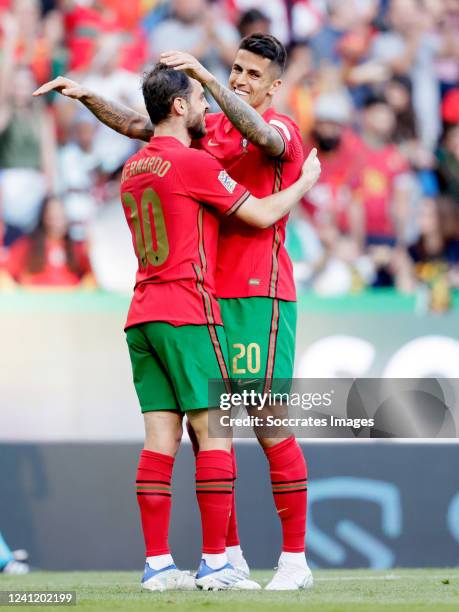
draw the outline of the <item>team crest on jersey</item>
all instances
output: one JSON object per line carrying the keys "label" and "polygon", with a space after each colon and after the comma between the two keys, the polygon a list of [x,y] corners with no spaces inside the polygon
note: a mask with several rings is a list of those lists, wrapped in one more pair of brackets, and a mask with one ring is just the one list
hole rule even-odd
{"label": "team crest on jersey", "polygon": [[245,138],[243,138],[241,142],[243,149],[246,150],[248,145],[248,140]]}
{"label": "team crest on jersey", "polygon": [[218,179],[229,193],[233,193],[236,187],[236,181],[235,181],[229,176],[225,170],[223,170],[218,174]]}

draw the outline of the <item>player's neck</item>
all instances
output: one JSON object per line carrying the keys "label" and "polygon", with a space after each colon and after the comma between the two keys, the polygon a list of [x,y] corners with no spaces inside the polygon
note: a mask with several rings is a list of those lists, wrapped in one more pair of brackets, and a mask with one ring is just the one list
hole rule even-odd
{"label": "player's neck", "polygon": [[189,147],[191,143],[191,138],[189,134],[188,129],[180,122],[172,119],[170,120],[161,122],[155,126],[154,136],[172,137],[182,142],[185,146]]}
{"label": "player's neck", "polygon": [[263,103],[256,107],[252,107],[261,115],[262,115],[271,107],[272,103],[272,99],[271,97],[267,97]]}

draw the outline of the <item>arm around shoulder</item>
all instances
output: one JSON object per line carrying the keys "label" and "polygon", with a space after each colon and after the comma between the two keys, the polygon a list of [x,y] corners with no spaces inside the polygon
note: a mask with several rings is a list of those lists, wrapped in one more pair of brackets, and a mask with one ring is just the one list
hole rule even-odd
{"label": "arm around shoulder", "polygon": [[320,163],[317,157],[317,150],[313,149],[304,163],[301,175],[297,181],[287,188],[279,192],[260,199],[251,195],[234,213],[236,217],[248,224],[263,229],[269,227],[288,214],[305,193],[314,185],[320,176],[321,168]]}

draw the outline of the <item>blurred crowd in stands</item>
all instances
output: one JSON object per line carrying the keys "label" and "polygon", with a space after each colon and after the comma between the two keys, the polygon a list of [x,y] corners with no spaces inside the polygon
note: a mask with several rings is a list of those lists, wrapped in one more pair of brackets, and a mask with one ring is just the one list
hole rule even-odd
{"label": "blurred crowd in stands", "polygon": [[2,288],[16,285],[95,286],[117,290],[131,287],[134,264],[118,198],[119,176],[121,165],[142,144],[118,135],[96,121],[83,106],[56,93],[45,99],[30,97],[35,86],[63,73],[101,94],[144,112],[139,77],[145,66],[155,62],[162,51],[173,48],[191,52],[222,81],[226,82],[240,38],[254,32],[271,32],[285,43],[290,54],[283,86],[274,103],[278,111],[294,117],[303,132],[305,151],[316,145],[324,169],[318,183],[290,217],[288,243],[299,289],[311,288],[324,296],[360,291],[366,287],[395,286],[400,292],[413,293],[421,287],[436,287],[440,311],[448,301],[449,289],[459,287],[459,0],[128,0],[0,0],[0,263]]}

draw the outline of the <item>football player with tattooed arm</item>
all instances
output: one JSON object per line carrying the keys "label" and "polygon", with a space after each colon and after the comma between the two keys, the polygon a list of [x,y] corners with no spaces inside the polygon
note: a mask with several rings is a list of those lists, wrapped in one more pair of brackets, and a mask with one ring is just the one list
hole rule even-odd
{"label": "football player with tattooed arm", "polygon": [[[302,141],[298,127],[289,117],[278,114],[272,105],[274,95],[281,85],[287,50],[275,37],[265,34],[254,34],[243,39],[236,54],[226,88],[190,54],[174,51],[163,53],[160,58],[164,64],[187,73],[202,84],[209,94],[213,96],[223,112],[206,115],[207,136],[192,145],[203,149],[219,160],[232,179],[245,185],[253,195],[261,198],[292,185],[300,174],[303,161]],[[236,219],[227,220],[221,227],[218,246],[216,290],[227,335],[232,379],[262,379],[266,381],[265,391],[273,379],[291,379],[293,375],[296,322],[296,296],[291,262],[284,245],[287,216],[271,227],[262,229],[246,226]],[[259,441],[268,460],[274,500],[282,527],[283,542],[277,572],[266,588],[270,590],[295,590],[312,587],[313,579],[306,561],[305,552],[307,486],[307,466],[301,449],[294,436],[287,432],[281,437],[258,437]],[[37,95],[53,90],[79,100],[104,123],[125,136],[149,141],[155,129],[149,118],[103,98],[62,76],[36,90]],[[248,577],[250,571],[240,549],[237,527],[234,498],[226,543],[229,560]]]}

